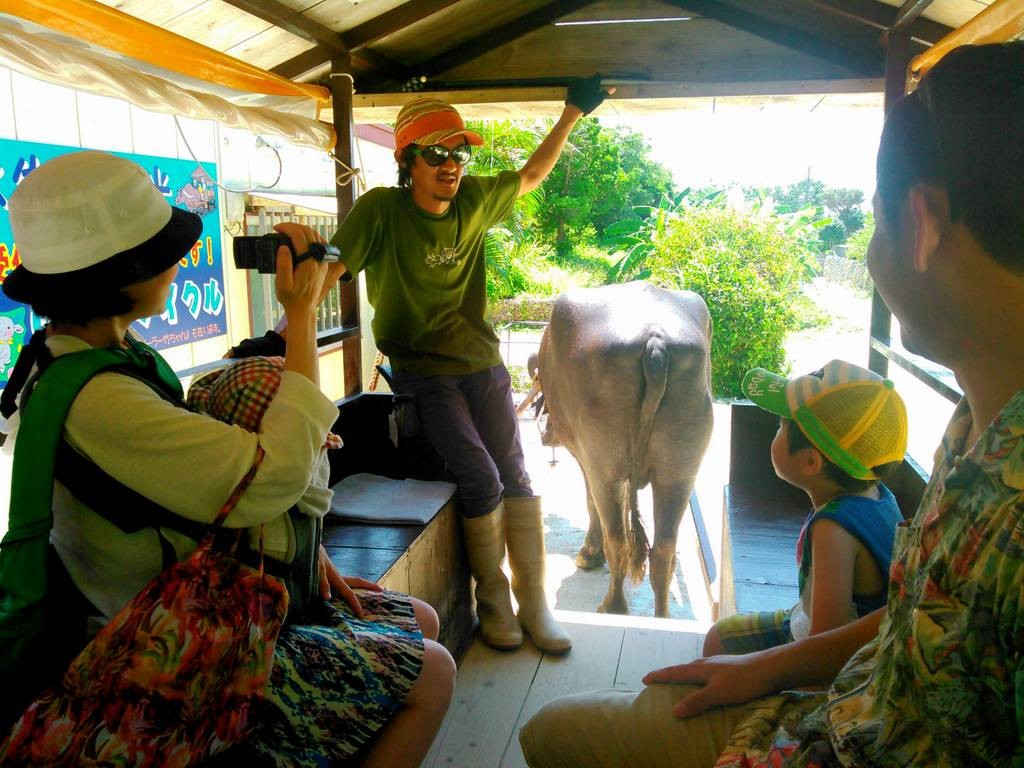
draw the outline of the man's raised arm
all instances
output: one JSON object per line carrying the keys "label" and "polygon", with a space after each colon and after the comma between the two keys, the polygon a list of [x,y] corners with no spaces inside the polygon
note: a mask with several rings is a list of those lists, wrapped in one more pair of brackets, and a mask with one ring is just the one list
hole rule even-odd
{"label": "man's raised arm", "polygon": [[595,75],[589,78],[575,80],[570,83],[567,89],[565,107],[559,119],[549,133],[518,172],[521,180],[519,194],[521,196],[536,189],[550,173],[559,158],[569,135],[579,118],[588,114],[601,104],[607,95],[614,93],[615,88],[603,89],[600,83],[600,75]]}

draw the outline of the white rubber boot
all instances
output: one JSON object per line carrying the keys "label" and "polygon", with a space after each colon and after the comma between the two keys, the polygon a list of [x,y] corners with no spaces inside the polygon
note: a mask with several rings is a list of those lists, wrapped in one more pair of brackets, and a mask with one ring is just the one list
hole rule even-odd
{"label": "white rubber boot", "polygon": [[571,636],[555,621],[548,607],[544,590],[545,572],[545,558],[544,535],[540,496],[528,497],[506,497],[503,502],[505,509],[505,524],[510,565],[512,572],[512,588],[519,605],[518,620],[538,649],[551,654],[564,654],[572,648]]}
{"label": "white rubber boot", "polygon": [[501,567],[505,552],[504,506],[500,502],[497,507],[485,516],[462,519],[465,542],[471,571],[476,581],[475,595],[482,639],[489,646],[503,650],[515,649],[523,645],[523,635],[511,603],[509,583]]}

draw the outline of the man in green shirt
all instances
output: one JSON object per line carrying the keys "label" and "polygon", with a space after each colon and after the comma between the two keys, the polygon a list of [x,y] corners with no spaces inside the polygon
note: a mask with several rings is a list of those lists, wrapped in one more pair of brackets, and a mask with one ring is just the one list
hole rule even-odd
{"label": "man in green shirt", "polygon": [[[372,326],[378,348],[390,358],[394,391],[412,397],[424,436],[440,454],[460,488],[465,539],[476,586],[477,609],[484,641],[504,650],[521,646],[524,629],[542,651],[562,654],[571,648],[571,639],[551,616],[544,594],[544,538],[540,498],[534,495],[525,466],[512,400],[510,377],[502,362],[487,307],[484,245],[487,229],[509,215],[517,198],[537,188],[552,170],[576,121],[597,107],[606,95],[596,77],[570,83],[562,116],[521,169],[492,177],[462,176],[473,146],[483,145],[483,138],[466,128],[457,110],[439,99],[421,98],[408,103],[399,114],[395,132],[399,187],[374,189],[359,198],[333,238],[350,278],[365,269],[369,301],[376,311]],[[507,545],[519,613],[513,612],[508,582],[501,568]]]}

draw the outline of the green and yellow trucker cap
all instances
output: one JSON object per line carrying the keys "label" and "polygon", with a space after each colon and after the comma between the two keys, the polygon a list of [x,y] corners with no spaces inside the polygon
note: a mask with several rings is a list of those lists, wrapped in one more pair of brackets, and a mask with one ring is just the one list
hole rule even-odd
{"label": "green and yellow trucker cap", "polygon": [[887,463],[902,460],[906,451],[908,427],[905,405],[890,381],[868,370],[844,361],[834,360],[815,373],[790,379],[761,368],[753,369],[746,374],[741,385],[743,393],[759,407],[794,421],[812,444],[841,469],[853,477],[868,480],[877,479],[871,468]]}

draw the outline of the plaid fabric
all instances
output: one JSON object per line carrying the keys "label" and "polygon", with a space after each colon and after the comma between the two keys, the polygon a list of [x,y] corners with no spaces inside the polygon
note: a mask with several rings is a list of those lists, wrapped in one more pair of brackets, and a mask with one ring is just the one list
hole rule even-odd
{"label": "plaid fabric", "polygon": [[749,614],[735,614],[718,620],[715,624],[720,640],[729,654],[743,654],[778,646],[790,642],[794,639],[790,630],[790,620],[792,609],[782,609],[775,611],[767,611]]}
{"label": "plaid fabric", "polygon": [[[226,367],[207,374],[195,380],[190,387],[187,396],[187,404],[192,410],[210,415],[219,420],[240,426],[251,432],[258,432],[264,413],[276,395],[280,385],[284,362],[282,357],[256,357],[238,359]],[[334,449],[342,446],[341,438],[333,433],[327,433],[326,447]]]}
{"label": "plaid fabric", "polygon": [[226,367],[205,375],[193,382],[188,391],[187,403],[193,410],[208,414],[220,420],[240,426],[251,432],[258,432],[263,415],[279,389],[284,360],[280,357],[254,357],[242,359]]}

